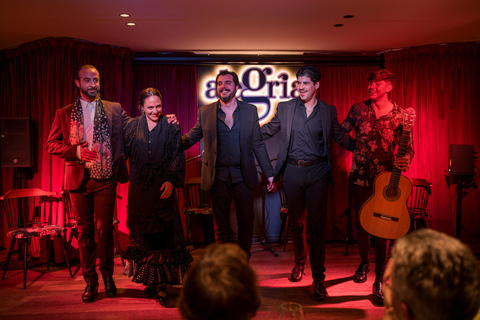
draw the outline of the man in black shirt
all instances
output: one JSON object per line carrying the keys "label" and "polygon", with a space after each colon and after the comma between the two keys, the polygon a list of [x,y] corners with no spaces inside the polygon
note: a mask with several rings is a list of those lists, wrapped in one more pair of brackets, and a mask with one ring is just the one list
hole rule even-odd
{"label": "man in black shirt", "polygon": [[334,181],[331,172],[332,157],[331,152],[331,138],[345,148],[353,152],[355,142],[338,123],[336,108],[320,100],[316,96],[320,83],[320,71],[312,66],[305,66],[297,72],[297,82],[296,87],[300,97],[285,102],[279,103],[275,117],[261,128],[262,136],[265,139],[279,132],[281,136],[278,158],[274,172],[276,180],[283,173],[283,183],[287,199],[289,213],[292,220],[293,243],[295,258],[295,265],[289,278],[293,282],[301,281],[304,273],[304,267],[307,257],[307,250],[305,228],[305,221],[308,221],[310,240],[310,258],[315,295],[318,300],[322,300],[328,295],[324,284],[325,274],[325,231],[327,212],[327,205],[328,185]]}
{"label": "man in black shirt", "polygon": [[273,189],[273,170],[263,141],[260,134],[259,118],[256,107],[235,98],[236,93],[240,86],[238,77],[234,72],[222,71],[216,77],[216,89],[219,100],[211,104],[200,107],[196,124],[187,134],[182,137],[183,147],[187,149],[203,138],[204,142],[204,154],[202,163],[201,188],[206,191],[210,191],[213,213],[216,225],[215,236],[217,243],[231,242],[230,213],[230,208],[233,197],[235,204],[238,227],[238,245],[246,251],[249,257],[253,237],[254,215],[254,189],[258,184],[258,179],[254,155],[268,180],[267,190]]}

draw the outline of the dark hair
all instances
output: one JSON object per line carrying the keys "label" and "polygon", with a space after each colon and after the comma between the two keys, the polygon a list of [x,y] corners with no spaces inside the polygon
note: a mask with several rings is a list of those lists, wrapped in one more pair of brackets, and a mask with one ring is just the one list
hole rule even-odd
{"label": "dark hair", "polygon": [[227,68],[226,70],[221,70],[218,74],[216,78],[215,84],[217,84],[218,79],[220,76],[231,75],[232,75],[235,86],[240,86],[240,84],[238,76],[235,72],[231,71],[230,72]]}
{"label": "dark hair", "polygon": [[142,108],[144,104],[145,99],[146,99],[152,96],[157,96],[159,97],[161,102],[162,102],[162,96],[159,90],[155,88],[151,87],[144,89],[140,92],[139,97],[139,103],[138,101],[140,112],[143,112]]}
{"label": "dark hair", "polygon": [[[80,80],[80,78],[79,74],[81,70],[86,69],[93,69],[97,71],[97,73],[99,73],[98,71],[93,65],[87,65],[89,64],[85,65],[84,65],[77,69],[77,71],[75,75],[75,80]],[[100,78],[100,74],[99,74],[99,78]]]}
{"label": "dark hair", "polygon": [[229,243],[223,244],[213,244],[207,247],[205,254],[199,259],[191,270],[185,281],[180,295],[179,308],[183,318],[189,320],[201,319],[230,320],[243,320],[254,316],[260,304],[260,297],[258,288],[256,283],[257,279],[255,272],[249,264],[247,253],[237,245]]}
{"label": "dark hair", "polygon": [[388,70],[386,69],[379,69],[370,74],[368,78],[366,79],[370,82],[375,81],[382,81],[380,80],[388,81],[394,86],[396,82],[396,79],[395,75]]}
{"label": "dark hair", "polygon": [[298,81],[298,78],[304,76],[309,77],[314,84],[320,81],[321,75],[320,71],[316,67],[308,65],[303,67],[297,72],[296,77]]}

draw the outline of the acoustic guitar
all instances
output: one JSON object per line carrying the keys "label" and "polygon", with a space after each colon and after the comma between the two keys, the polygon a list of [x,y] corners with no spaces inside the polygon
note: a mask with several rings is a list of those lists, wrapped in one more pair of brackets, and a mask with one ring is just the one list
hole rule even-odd
{"label": "acoustic guitar", "polygon": [[[373,194],[364,204],[360,209],[359,220],[363,228],[369,233],[375,236],[388,239],[396,239],[406,234],[410,227],[410,217],[406,203],[412,189],[411,181],[405,176],[401,174],[401,170],[394,166],[393,171],[380,173],[374,180],[374,190]],[[413,108],[408,108],[403,115],[403,130],[397,154],[399,158],[405,156],[411,132],[416,116]]]}

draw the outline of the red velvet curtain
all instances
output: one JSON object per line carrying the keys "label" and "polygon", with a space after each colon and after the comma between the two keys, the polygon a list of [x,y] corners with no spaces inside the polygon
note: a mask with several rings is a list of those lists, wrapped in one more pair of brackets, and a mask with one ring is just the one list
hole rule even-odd
{"label": "red velvet curtain", "polygon": [[[392,99],[401,106],[415,108],[417,117],[413,131],[415,151],[415,156],[407,176],[426,179],[433,184],[432,193],[429,203],[429,222],[433,228],[455,236],[457,195],[455,193],[455,185],[448,190],[444,173],[448,170],[449,144],[461,144],[474,145],[475,151],[480,152],[480,131],[478,127],[480,120],[480,43],[461,43],[418,47],[385,53],[385,67],[397,75],[398,81],[392,93]],[[471,245],[475,251],[480,251],[480,193],[478,189],[468,190],[462,201],[462,220],[461,239]],[[478,169],[478,159],[476,165]]]}
{"label": "red velvet curtain", "polygon": [[[338,115],[337,118],[340,123],[344,120],[351,106],[354,104],[368,99],[367,82],[367,77],[374,71],[379,69],[379,66],[317,66],[321,73],[320,85],[317,95],[320,99],[332,105],[336,106]],[[348,177],[352,162],[352,154],[334,142],[333,144],[333,154],[334,162],[333,164],[334,186],[330,188],[329,196],[327,224],[327,240],[345,240],[347,227],[347,216],[340,217],[344,211],[348,208]]]}
{"label": "red velvet curtain", "polygon": [[[0,52],[0,117],[31,117],[36,121],[38,129],[34,157],[37,163],[28,186],[60,191],[63,172],[63,161],[47,153],[44,146],[56,110],[72,102],[77,94],[73,80],[75,71],[82,64],[93,64],[101,72],[101,96],[107,100],[120,102],[129,115],[138,115],[138,93],[143,89],[150,86],[158,88],[162,92],[164,113],[176,113],[184,134],[194,125],[197,114],[196,74],[194,66],[133,65],[133,53],[128,49],[63,38],[47,38]],[[417,121],[414,129],[415,157],[407,176],[425,178],[433,183],[433,192],[429,206],[431,227],[452,234],[455,226],[456,198],[453,188],[447,189],[443,172],[447,170],[448,144],[473,144],[479,152],[480,131],[474,126],[479,123],[480,65],[479,44],[452,44],[443,46],[429,46],[385,53],[385,64],[399,79],[392,95],[393,100],[403,107],[413,106],[417,111]],[[343,120],[352,104],[367,99],[367,76],[379,66],[319,66],[322,76],[319,94],[321,99],[337,107],[339,122]],[[347,207],[347,180],[352,155],[334,143],[334,171],[335,186],[330,189],[329,216],[326,239],[344,240],[347,219],[339,217]],[[462,240],[476,245],[480,240],[479,191],[473,190],[463,198],[463,219]],[[119,186],[118,216],[121,220],[120,231],[127,233],[125,222],[126,218],[127,184]],[[2,169],[1,195],[13,187],[13,169]],[[188,176],[198,175],[198,164],[188,166]],[[198,154],[198,146],[188,149],[186,156],[190,158]]]}

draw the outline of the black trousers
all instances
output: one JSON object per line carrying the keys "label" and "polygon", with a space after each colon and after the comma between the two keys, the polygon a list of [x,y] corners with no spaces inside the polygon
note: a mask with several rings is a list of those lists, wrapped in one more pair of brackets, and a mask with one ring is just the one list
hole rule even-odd
{"label": "black trousers", "polygon": [[328,189],[330,178],[330,168],[326,162],[322,162],[308,167],[300,167],[297,165],[287,164],[283,177],[283,183],[287,200],[288,208],[292,223],[293,240],[293,244],[295,259],[295,263],[304,265],[307,259],[307,247],[305,230],[305,223],[307,220],[310,239],[310,261],[313,280],[325,280],[325,233],[327,213],[327,205]]}
{"label": "black trousers", "polygon": [[253,237],[254,219],[254,190],[250,188],[242,181],[233,184],[230,177],[225,181],[215,179],[210,191],[213,215],[216,223],[215,236],[216,242],[221,243],[232,242],[231,238],[232,232],[230,225],[230,211],[232,200],[233,199],[235,206],[238,229],[238,245],[247,252],[249,258],[251,254],[250,251]]}
{"label": "black trousers", "polygon": [[[86,177],[79,190],[71,191],[72,203],[75,209],[75,216],[77,220],[78,240],[80,258],[80,262],[84,278],[87,283],[93,283],[98,282],[98,275],[95,269],[97,255],[100,261],[99,269],[104,279],[113,275],[114,265],[113,219],[116,197],[116,189],[117,181],[113,178],[108,180],[90,179],[86,173]],[[95,235],[97,235],[98,241],[98,247],[96,246]]]}
{"label": "black trousers", "polygon": [[[373,186],[367,187],[363,187],[350,182],[350,192],[353,202],[355,213],[355,223],[357,232],[357,236],[361,261],[361,263],[369,263],[370,235],[361,225],[359,221],[359,213],[362,206],[373,194]],[[388,257],[389,244],[389,240],[377,237],[375,240],[375,273],[378,275],[383,275],[385,270]]]}

